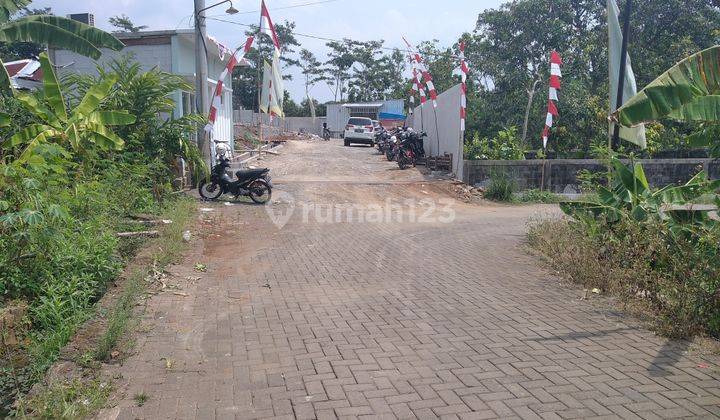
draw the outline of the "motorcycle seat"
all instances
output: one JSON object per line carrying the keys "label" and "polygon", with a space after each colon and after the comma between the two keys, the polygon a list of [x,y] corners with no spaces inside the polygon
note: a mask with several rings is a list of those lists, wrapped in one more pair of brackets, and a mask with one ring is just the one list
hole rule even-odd
{"label": "motorcycle seat", "polygon": [[239,170],[235,174],[238,180],[244,181],[260,177],[270,170],[266,168],[260,168],[256,169]]}

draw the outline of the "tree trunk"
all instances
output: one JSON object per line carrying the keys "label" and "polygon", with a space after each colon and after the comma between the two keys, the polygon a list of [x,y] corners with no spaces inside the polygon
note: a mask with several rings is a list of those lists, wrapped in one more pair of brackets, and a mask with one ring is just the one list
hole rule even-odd
{"label": "tree trunk", "polygon": [[522,139],[521,142],[523,149],[527,148],[527,143],[526,143],[529,121],[530,113],[535,93],[537,86],[541,79],[535,79],[532,86],[528,91],[528,101],[526,109],[523,127]]}

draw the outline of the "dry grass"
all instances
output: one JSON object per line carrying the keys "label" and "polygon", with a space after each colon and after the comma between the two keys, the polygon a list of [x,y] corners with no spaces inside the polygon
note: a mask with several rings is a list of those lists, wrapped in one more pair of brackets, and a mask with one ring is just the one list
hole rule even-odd
{"label": "dry grass", "polygon": [[706,335],[717,337],[720,315],[718,288],[720,265],[716,260],[708,257],[706,251],[709,247],[701,247],[691,242],[669,241],[667,233],[662,226],[632,223],[615,226],[608,230],[607,226],[590,226],[565,220],[547,219],[532,222],[529,226],[528,237],[531,246],[546,257],[552,268],[571,280],[589,289],[598,288],[608,295],[618,298],[624,310],[652,321],[652,327],[659,333],[668,337],[685,338]]}

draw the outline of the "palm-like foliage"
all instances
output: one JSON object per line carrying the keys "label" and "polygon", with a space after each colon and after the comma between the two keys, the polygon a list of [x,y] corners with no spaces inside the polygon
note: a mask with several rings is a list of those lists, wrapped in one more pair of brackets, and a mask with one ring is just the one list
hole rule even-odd
{"label": "palm-like foliage", "polygon": [[650,187],[641,164],[637,163],[627,167],[622,161],[613,157],[611,161],[612,167],[612,175],[609,187],[597,186],[598,200],[593,202],[561,202],[561,209],[567,214],[581,220],[601,219],[612,224],[626,218],[640,223],[652,219],[662,219],[667,214],[671,232],[678,234],[690,227],[710,227],[718,224],[707,215],[711,210],[693,209],[691,203],[705,196],[711,196],[720,203],[716,192],[720,186],[720,181],[710,181],[706,172],[702,171],[684,185],[678,186],[671,185],[664,188],[655,190]]}
{"label": "palm-like foliage", "polygon": [[[40,61],[43,72],[43,92],[18,94],[18,99],[36,118],[38,122],[28,125],[10,137],[2,144],[3,148],[17,148],[21,149],[13,163],[20,165],[38,163],[39,156],[33,153],[38,146],[49,143],[54,143],[62,147],[82,153],[91,143],[105,149],[120,149],[125,142],[108,127],[132,124],[136,118],[126,111],[106,110],[101,107],[117,81],[113,78],[108,78],[90,88],[75,107],[69,112],[54,70],[45,53],[41,53]],[[1,115],[0,121],[8,116]]]}
{"label": "palm-like foliage", "polygon": [[[100,48],[104,47],[116,50],[121,50],[125,46],[113,36],[103,31],[77,21],[57,16],[40,15],[26,16],[15,20],[11,20],[12,15],[29,4],[30,0],[0,0],[0,42],[33,42],[70,50],[97,59],[101,54]],[[0,91],[9,91],[11,87],[9,76],[1,60],[0,62]]]}
{"label": "palm-like foliage", "polygon": [[[187,160],[197,172],[196,176],[203,176],[208,170],[197,147],[189,138],[196,130],[197,125],[205,122],[204,117],[196,114],[173,118],[176,102],[174,95],[181,91],[190,92],[194,89],[182,76],[171,74],[155,68],[145,71],[133,60],[131,55],[126,55],[122,58],[111,60],[106,67],[97,66],[98,76],[70,74],[62,81],[79,94],[89,91],[93,86],[104,83],[108,80],[116,80],[113,92],[103,106],[107,109],[124,109],[137,118],[134,123],[118,128],[117,134],[126,140],[125,152],[137,153],[141,156],[157,157],[169,163],[179,156]],[[70,104],[77,103],[81,98],[71,98]]]}
{"label": "palm-like foliage", "polygon": [[664,118],[668,118],[683,121],[717,122],[720,118],[720,46],[716,46],[695,54],[681,61],[656,79],[619,109],[617,114],[620,125],[631,126],[644,122],[649,122]]}

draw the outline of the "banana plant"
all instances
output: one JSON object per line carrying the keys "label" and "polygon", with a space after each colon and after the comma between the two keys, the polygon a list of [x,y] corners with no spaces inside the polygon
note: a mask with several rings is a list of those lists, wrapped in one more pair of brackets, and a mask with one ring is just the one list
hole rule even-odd
{"label": "banana plant", "polygon": [[[12,16],[20,10],[30,4],[31,0],[0,0],[0,42],[32,42],[69,50],[97,59],[101,56],[100,48],[108,48],[114,50],[120,50],[124,47],[123,43],[109,33],[74,20],[56,16],[44,15],[33,15],[11,20]],[[12,92],[11,82],[7,70],[0,59],[0,92]]]}
{"label": "banana plant", "polygon": [[29,125],[11,136],[2,144],[3,148],[19,148],[21,152],[13,163],[21,165],[42,163],[42,159],[33,153],[38,146],[49,143],[53,143],[81,154],[92,144],[104,149],[121,149],[125,142],[108,127],[127,125],[135,122],[135,117],[126,111],[102,111],[101,106],[115,84],[116,78],[108,78],[90,88],[75,108],[68,110],[54,70],[46,54],[42,52],[39,59],[43,73],[43,92],[18,94],[18,100],[31,112],[35,115],[39,122]]}
{"label": "banana plant", "polygon": [[708,227],[715,223],[707,214],[712,210],[693,209],[691,203],[707,195],[714,195],[720,187],[720,181],[710,181],[703,170],[685,184],[680,186],[669,186],[656,190],[651,189],[641,163],[628,166],[614,156],[611,160],[612,168],[611,184],[607,187],[598,186],[598,200],[593,202],[563,202],[560,206],[566,214],[578,220],[601,219],[609,223],[615,223],[627,218],[636,222],[644,222],[650,219],[663,220],[671,223],[671,231],[679,231],[690,225],[700,225]]}
{"label": "banana plant", "polygon": [[663,118],[668,118],[681,121],[715,122],[720,120],[720,46],[714,46],[686,58],[661,75],[631,99],[616,112],[616,116],[620,124],[624,126],[632,126],[642,123],[656,121]]}

